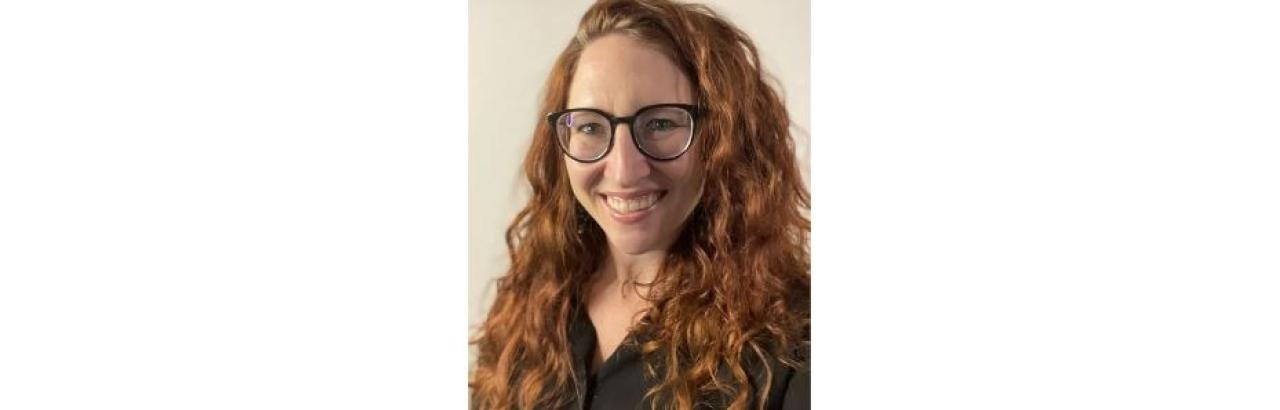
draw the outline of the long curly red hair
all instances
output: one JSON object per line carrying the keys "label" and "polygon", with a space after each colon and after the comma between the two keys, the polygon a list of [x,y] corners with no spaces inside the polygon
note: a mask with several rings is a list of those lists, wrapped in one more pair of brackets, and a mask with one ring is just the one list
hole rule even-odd
{"label": "long curly red hair", "polygon": [[[776,90],[767,83],[755,46],[743,32],[706,7],[659,0],[598,1],[582,16],[578,31],[555,62],[544,91],[540,114],[563,109],[578,57],[588,42],[608,33],[621,33],[660,47],[694,82],[695,100],[706,112],[695,139],[703,155],[701,170],[705,177],[703,196],[648,290],[652,307],[632,331],[650,336],[639,348],[657,385],[648,393],[654,400],[679,409],[691,409],[709,392],[730,398],[729,408],[741,409],[753,402],[763,405],[766,389],[752,390],[752,372],[743,361],[775,360],[792,367],[800,366],[799,352],[809,345],[809,196],[796,161],[788,113]],[[470,382],[472,407],[486,409],[561,407],[576,396],[567,330],[575,304],[582,301],[587,282],[605,258],[607,240],[597,224],[577,219],[576,202],[553,131],[540,115],[522,168],[531,188],[530,199],[505,232],[511,267],[497,282],[495,301],[472,341],[479,351]],[[765,387],[774,382],[769,366],[763,366]]]}

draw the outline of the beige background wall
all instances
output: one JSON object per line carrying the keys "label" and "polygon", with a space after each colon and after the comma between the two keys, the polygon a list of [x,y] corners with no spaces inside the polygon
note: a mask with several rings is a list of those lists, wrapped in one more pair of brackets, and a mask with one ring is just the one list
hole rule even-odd
{"label": "beige background wall", "polygon": [[[508,224],[527,198],[526,189],[519,173],[519,166],[536,121],[541,119],[537,104],[542,85],[556,56],[575,31],[577,21],[592,2],[580,0],[539,1],[482,0],[470,2],[469,27],[469,156],[468,169],[469,191],[469,316],[473,327],[482,320],[493,297],[492,279],[503,274],[508,264],[503,235]],[[780,84],[794,123],[793,129],[802,170],[808,180],[809,138],[809,3],[805,1],[725,0],[703,1],[749,34],[759,49],[764,67]]]}

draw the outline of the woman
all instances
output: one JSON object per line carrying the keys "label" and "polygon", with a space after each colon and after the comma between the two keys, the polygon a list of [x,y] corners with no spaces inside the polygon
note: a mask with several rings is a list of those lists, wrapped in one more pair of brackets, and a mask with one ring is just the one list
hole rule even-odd
{"label": "woman", "polygon": [[744,33],[705,7],[655,0],[598,2],[584,14],[577,33],[554,64],[541,106],[546,117],[538,122],[523,168],[532,190],[529,201],[506,232],[512,267],[498,282],[495,301],[475,340],[479,356],[470,382],[472,407],[484,409],[602,408],[807,408],[809,322],[808,195],[795,160],[787,113],[775,90],[765,84],[755,47]]}

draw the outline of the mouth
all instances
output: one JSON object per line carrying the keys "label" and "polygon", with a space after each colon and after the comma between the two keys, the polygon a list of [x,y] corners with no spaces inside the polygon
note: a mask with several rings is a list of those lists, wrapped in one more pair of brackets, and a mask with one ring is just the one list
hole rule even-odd
{"label": "mouth", "polygon": [[666,190],[629,193],[612,193],[599,195],[603,204],[609,209],[612,217],[619,222],[626,223],[634,223],[644,218],[655,208],[666,195]]}

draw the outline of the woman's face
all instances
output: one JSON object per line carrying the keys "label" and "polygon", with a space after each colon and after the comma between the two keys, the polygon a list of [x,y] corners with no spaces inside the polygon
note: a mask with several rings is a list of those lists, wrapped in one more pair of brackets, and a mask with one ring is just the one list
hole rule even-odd
{"label": "woman's face", "polygon": [[[590,163],[581,163],[562,155],[575,197],[604,231],[613,250],[632,255],[657,250],[667,250],[701,197],[702,181],[700,170],[701,154],[694,143],[680,158],[667,161],[652,160],[641,153],[635,145],[629,124],[619,123],[613,132],[613,147],[601,160]],[[690,80],[668,57],[650,45],[620,34],[610,34],[590,42],[580,55],[569,91],[567,108],[596,108],[617,117],[632,116],[639,109],[650,105],[668,103],[692,104],[693,92]]]}

